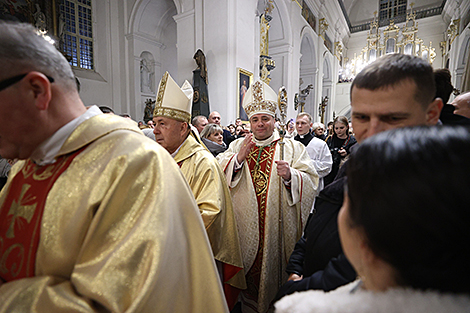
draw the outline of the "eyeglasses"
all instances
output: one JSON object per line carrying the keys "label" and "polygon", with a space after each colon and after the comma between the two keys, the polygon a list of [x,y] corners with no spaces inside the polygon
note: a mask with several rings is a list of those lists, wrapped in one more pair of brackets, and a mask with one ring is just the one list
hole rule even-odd
{"label": "eyeglasses", "polygon": [[[29,73],[25,73],[25,74],[18,75],[4,80],[0,82],[0,91],[1,91],[22,80]],[[55,82],[54,81],[54,78],[50,77],[46,75],[46,76],[51,83]]]}

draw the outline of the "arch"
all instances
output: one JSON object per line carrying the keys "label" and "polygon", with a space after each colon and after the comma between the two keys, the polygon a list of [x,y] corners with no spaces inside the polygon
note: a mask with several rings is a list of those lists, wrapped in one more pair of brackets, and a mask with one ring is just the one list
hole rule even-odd
{"label": "arch", "polygon": [[315,121],[317,117],[315,106],[317,91],[317,80],[318,72],[316,50],[315,42],[313,32],[309,26],[305,26],[301,32],[300,50],[299,73],[300,80],[299,85],[300,89],[303,89],[310,85],[314,86],[305,100],[305,111],[311,114],[314,118]]}
{"label": "arch", "polygon": [[464,39],[459,52],[457,65],[457,68],[461,67],[465,67],[466,62],[468,59],[470,52],[470,34],[467,34],[467,35]]}
{"label": "arch", "polygon": [[331,62],[329,53],[326,50],[323,55],[322,72],[322,95],[321,93],[322,100],[326,95],[329,100],[329,107],[325,112],[325,123],[332,119],[332,105],[333,105],[332,101],[333,85],[332,60]]}
{"label": "arch", "polygon": [[[293,42],[292,41],[292,27],[287,6],[285,1],[280,0],[274,0],[273,3],[274,7],[271,14],[273,18],[270,23],[269,36],[269,43],[271,48],[271,43],[275,46]],[[265,1],[263,0],[258,0],[256,10],[256,14],[259,15],[263,14]]]}
{"label": "arch", "polygon": [[[168,9],[171,7],[168,2],[172,2],[176,10],[176,14],[182,13],[182,5],[181,0],[137,0],[132,8],[128,26],[128,33],[130,34],[139,32],[139,25],[142,22],[153,24],[157,21],[164,20],[163,18],[165,14],[168,15]],[[150,20],[144,17],[152,17],[152,15],[154,19]],[[160,12],[164,12],[163,14]]]}

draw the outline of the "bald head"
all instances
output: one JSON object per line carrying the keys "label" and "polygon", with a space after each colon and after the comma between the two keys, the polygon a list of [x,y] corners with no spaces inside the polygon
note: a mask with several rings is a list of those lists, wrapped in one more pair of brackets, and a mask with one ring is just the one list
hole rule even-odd
{"label": "bald head", "polygon": [[208,119],[209,123],[213,123],[219,125],[220,125],[221,121],[221,115],[216,111],[212,111],[214,112],[211,112]]}
{"label": "bald head", "polygon": [[466,93],[462,94],[455,98],[453,102],[451,104],[455,106],[454,114],[457,114],[465,117],[470,118],[470,91]]}

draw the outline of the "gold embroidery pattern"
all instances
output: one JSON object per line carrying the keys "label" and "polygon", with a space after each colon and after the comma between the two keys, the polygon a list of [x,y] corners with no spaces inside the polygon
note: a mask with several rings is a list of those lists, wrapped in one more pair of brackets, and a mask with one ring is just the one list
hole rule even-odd
{"label": "gold embroidery pattern", "polygon": [[161,80],[156,101],[155,107],[161,107],[162,105],[162,104],[164,93],[166,86],[166,85],[169,75],[166,71]]}
{"label": "gold embroidery pattern", "polygon": [[277,103],[273,101],[263,99],[263,85],[260,81],[256,81],[251,87],[253,90],[253,102],[246,105],[244,108],[248,116],[249,116],[255,112],[260,111],[268,111],[275,115]]}
{"label": "gold embroidery pattern", "polygon": [[22,267],[24,260],[24,247],[20,244],[15,244],[11,246],[4,252],[3,251],[4,246],[3,248],[4,243],[3,238],[0,237],[0,255],[2,256],[0,260],[0,272],[4,274],[9,272],[9,270],[5,264],[14,250],[15,256],[20,256],[20,261],[18,265],[18,263],[14,263],[11,267],[11,275],[14,277],[18,276],[19,273]]}
{"label": "gold embroidery pattern", "polygon": [[18,202],[14,200],[10,208],[7,216],[12,216],[11,222],[8,230],[6,234],[7,238],[15,238],[14,229],[15,224],[17,221],[20,227],[22,225],[22,221],[17,218],[21,217],[25,219],[30,223],[36,209],[37,204],[36,203],[29,205],[24,204],[36,199],[33,197],[25,197],[25,194],[32,185],[24,184],[22,188]]}
{"label": "gold embroidery pattern", "polygon": [[177,120],[183,122],[187,122],[189,123],[191,118],[191,114],[187,112],[180,110],[172,108],[162,107],[156,107],[153,115],[154,117],[158,116],[162,116]]}

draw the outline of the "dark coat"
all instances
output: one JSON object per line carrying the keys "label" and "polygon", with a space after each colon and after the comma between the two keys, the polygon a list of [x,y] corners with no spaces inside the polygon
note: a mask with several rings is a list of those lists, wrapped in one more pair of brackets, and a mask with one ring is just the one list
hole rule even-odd
{"label": "dark coat", "polygon": [[297,243],[287,265],[286,270],[289,274],[294,273],[305,276],[301,281],[290,281],[283,285],[276,296],[277,299],[294,292],[312,289],[321,289],[327,292],[352,281],[356,278],[356,273],[349,262],[344,255],[339,238],[337,222],[337,217],[343,201],[344,182],[346,182],[345,169],[346,163],[339,172],[335,181],[323,189],[316,199],[314,213],[309,219],[305,228],[303,237]]}

